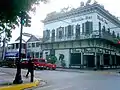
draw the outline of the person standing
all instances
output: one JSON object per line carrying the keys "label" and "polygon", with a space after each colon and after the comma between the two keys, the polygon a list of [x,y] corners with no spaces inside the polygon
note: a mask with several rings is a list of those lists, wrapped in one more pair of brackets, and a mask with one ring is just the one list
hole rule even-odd
{"label": "person standing", "polygon": [[32,59],[30,58],[28,62],[28,70],[26,76],[27,79],[30,72],[31,74],[31,78],[30,82],[33,82],[34,74],[34,63]]}

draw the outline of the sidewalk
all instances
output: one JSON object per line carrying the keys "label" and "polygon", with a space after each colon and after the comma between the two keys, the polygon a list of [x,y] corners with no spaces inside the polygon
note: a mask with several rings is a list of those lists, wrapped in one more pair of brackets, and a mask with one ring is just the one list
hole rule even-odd
{"label": "sidewalk", "polygon": [[99,73],[108,74],[106,73],[111,74],[115,73],[113,74],[119,74],[120,70],[120,69],[116,69],[112,70],[114,69],[106,70],[97,70],[95,71],[91,69],[90,70],[86,69],[66,69],[60,68],[56,68],[56,71],[61,71],[68,72],[72,72],[85,73],[91,73],[89,72],[95,73]]}
{"label": "sidewalk", "polygon": [[30,78],[26,78],[22,76],[23,84],[14,84],[13,86],[13,81],[15,77],[16,76],[9,73],[5,73],[1,71],[0,72],[0,90],[13,90],[11,89],[15,90],[19,90],[27,88],[35,87],[35,86],[39,85],[40,81],[38,79],[34,79],[34,82],[31,83],[30,80]]}

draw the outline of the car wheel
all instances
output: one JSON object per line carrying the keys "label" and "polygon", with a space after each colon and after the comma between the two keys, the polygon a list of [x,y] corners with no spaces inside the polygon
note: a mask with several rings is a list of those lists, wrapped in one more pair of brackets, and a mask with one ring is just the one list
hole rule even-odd
{"label": "car wheel", "polygon": [[52,68],[52,70],[55,70],[55,68]]}
{"label": "car wheel", "polygon": [[49,67],[46,67],[46,70],[49,70]]}

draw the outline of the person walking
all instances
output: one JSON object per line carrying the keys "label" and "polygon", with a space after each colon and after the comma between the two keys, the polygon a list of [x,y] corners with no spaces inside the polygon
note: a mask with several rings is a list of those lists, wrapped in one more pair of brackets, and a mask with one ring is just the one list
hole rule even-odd
{"label": "person walking", "polygon": [[34,64],[32,59],[30,58],[28,62],[28,70],[26,76],[27,79],[30,72],[31,74],[31,78],[30,82],[33,82],[34,74]]}

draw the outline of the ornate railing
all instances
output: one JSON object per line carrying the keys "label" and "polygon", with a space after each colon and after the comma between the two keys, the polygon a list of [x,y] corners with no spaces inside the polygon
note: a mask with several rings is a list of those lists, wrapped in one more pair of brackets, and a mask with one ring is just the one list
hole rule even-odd
{"label": "ornate railing", "polygon": [[78,35],[79,34],[74,34],[68,37],[66,36],[59,37],[61,38],[54,36],[56,37],[52,37],[45,39],[43,37],[43,41],[46,42],[56,42],[65,41],[78,40],[86,39],[97,38],[105,39],[111,41],[115,43],[117,43],[117,42],[119,39],[115,36],[114,36],[110,33],[107,32],[109,31],[103,31],[99,32],[98,30],[94,31],[89,34],[81,33]]}

